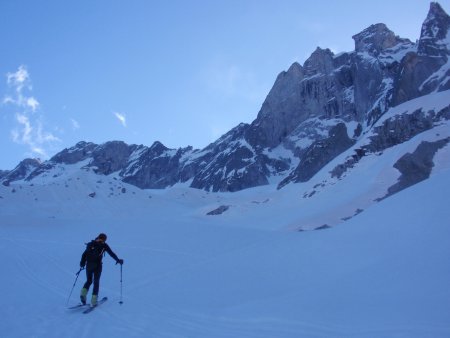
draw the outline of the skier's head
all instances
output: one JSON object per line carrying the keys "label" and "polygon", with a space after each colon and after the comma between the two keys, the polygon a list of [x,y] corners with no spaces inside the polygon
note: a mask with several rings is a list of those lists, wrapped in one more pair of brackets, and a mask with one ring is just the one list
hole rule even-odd
{"label": "skier's head", "polygon": [[103,233],[101,233],[97,236],[96,240],[101,240],[99,241],[105,242],[107,238],[107,235]]}

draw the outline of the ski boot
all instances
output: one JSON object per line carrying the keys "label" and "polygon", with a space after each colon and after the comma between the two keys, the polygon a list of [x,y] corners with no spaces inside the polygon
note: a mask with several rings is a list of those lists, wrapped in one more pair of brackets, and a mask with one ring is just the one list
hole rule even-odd
{"label": "ski boot", "polygon": [[97,305],[97,295],[94,295],[93,293],[91,300],[91,306],[94,307]]}
{"label": "ski boot", "polygon": [[89,291],[85,288],[82,288],[81,290],[80,297],[81,303],[84,305],[86,305],[86,296],[88,292]]}

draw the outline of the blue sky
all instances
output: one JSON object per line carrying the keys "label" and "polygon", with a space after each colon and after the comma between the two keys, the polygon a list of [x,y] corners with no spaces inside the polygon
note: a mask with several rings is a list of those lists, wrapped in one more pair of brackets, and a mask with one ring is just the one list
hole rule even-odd
{"label": "blue sky", "polygon": [[[383,1],[271,1],[116,1],[112,0],[46,1],[1,0],[0,5],[0,143],[1,148],[0,169],[12,169],[25,157],[49,158],[57,152],[82,140],[100,143],[112,140],[122,140],[128,143],[151,145],[156,139],[172,149],[191,145],[201,149],[241,122],[251,122],[256,116],[277,75],[296,61],[302,64],[317,47],[329,48],[336,53],[355,49],[352,36],[374,23],[383,22],[399,36],[415,40],[419,37],[421,25],[429,10],[429,1],[409,0]],[[448,13],[450,0],[439,2]]]}

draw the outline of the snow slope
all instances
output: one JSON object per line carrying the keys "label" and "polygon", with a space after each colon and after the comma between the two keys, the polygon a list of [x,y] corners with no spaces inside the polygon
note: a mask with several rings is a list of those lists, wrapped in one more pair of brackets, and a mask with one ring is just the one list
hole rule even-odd
{"label": "snow slope", "polygon": [[[211,193],[181,185],[163,190],[142,190],[123,182],[115,175],[103,176],[83,168],[87,163],[57,166],[30,181],[15,181],[8,186],[0,185],[0,256],[2,260],[0,331],[1,337],[163,337],[259,337],[278,338],[301,337],[450,337],[450,208],[450,144],[436,152],[431,178],[379,202],[375,200],[385,196],[389,187],[396,183],[400,173],[392,166],[403,154],[413,152],[422,141],[433,142],[450,136],[450,122],[443,119],[431,129],[380,153],[367,154],[339,178],[330,176],[330,171],[369,141],[370,133],[362,137],[357,144],[328,164],[308,182],[288,185],[278,191],[275,184],[231,193]],[[112,249],[125,261],[123,268],[123,305],[120,305],[120,270],[109,257],[105,257],[100,293],[110,300],[89,315],[65,308],[85,244],[100,232],[107,232]],[[391,109],[379,122],[421,108],[425,111],[448,106],[448,91],[410,101]],[[81,274],[69,303],[75,304],[85,277]],[[206,214],[222,206],[229,208],[222,215],[210,216]]]}
{"label": "snow slope", "polygon": [[[214,194],[182,187],[159,191],[140,190],[107,176],[102,179],[91,173],[68,168],[56,168],[51,180],[33,183],[19,182],[0,188],[0,248],[3,276],[0,280],[3,304],[0,310],[0,332],[3,337],[308,337],[450,337],[450,270],[447,263],[450,252],[450,211],[448,207],[450,179],[449,146],[438,152],[431,178],[378,203],[373,203],[362,213],[332,228],[319,231],[290,231],[310,220],[325,222],[327,217],[339,217],[349,211],[354,212],[351,201],[364,201],[365,194],[387,175],[389,161],[395,158],[390,152],[402,152],[414,147],[413,141],[383,153],[382,160],[374,155],[354,169],[370,173],[366,176],[354,174],[340,181],[327,182],[328,186],[308,199],[302,196],[314,185],[291,185],[279,191],[271,186],[230,194]],[[123,305],[120,305],[120,271],[109,256],[105,257],[100,296],[109,295],[109,301],[89,315],[82,315],[79,310],[67,310],[65,306],[85,243],[101,231],[108,233],[110,246],[125,262],[123,269]],[[218,205],[234,205],[221,216],[204,216]],[[84,278],[81,274],[69,304],[76,303]],[[361,184],[368,177],[375,177],[375,184]],[[316,180],[326,177],[326,167]],[[95,190],[95,198],[87,196]]]}

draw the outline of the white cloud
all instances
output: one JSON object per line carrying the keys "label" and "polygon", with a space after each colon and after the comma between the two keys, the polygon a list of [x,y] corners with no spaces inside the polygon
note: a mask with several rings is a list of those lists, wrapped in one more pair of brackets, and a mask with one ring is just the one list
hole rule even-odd
{"label": "white cloud", "polygon": [[17,90],[21,90],[24,86],[29,80],[29,74],[25,66],[21,65],[18,70],[14,73],[7,73],[7,81],[8,85],[14,86]]}
{"label": "white cloud", "polygon": [[32,88],[30,75],[24,65],[21,65],[16,72],[6,74],[7,82],[10,92],[2,100],[3,104],[13,106],[15,113],[15,125],[10,132],[12,141],[18,144],[24,145],[28,147],[28,151],[27,155],[32,156],[39,156],[44,158],[48,157],[48,150],[54,144],[61,141],[57,136],[45,130],[43,123],[41,121],[43,117],[42,113],[39,115],[35,113],[39,110],[40,105],[39,101],[31,94]]}
{"label": "white cloud", "polygon": [[28,117],[24,115],[20,114],[17,114],[16,117],[17,122],[22,126],[22,130],[16,133],[16,139],[15,141],[19,143],[29,144],[33,143],[31,140],[31,134],[33,130],[33,129],[30,122]]}
{"label": "white cloud", "polygon": [[12,104],[16,101],[10,96],[5,96],[3,99],[3,104]]}
{"label": "white cloud", "polygon": [[43,148],[39,147],[32,147],[32,156],[35,156],[36,154],[41,157],[44,158],[50,157],[49,156],[45,150]]}
{"label": "white cloud", "polygon": [[80,124],[75,119],[71,118],[70,120],[72,125],[73,130],[76,130],[80,128]]}
{"label": "white cloud", "polygon": [[121,124],[125,127],[127,127],[126,120],[126,116],[123,114],[118,112],[114,112],[114,114]]}
{"label": "white cloud", "polygon": [[25,66],[21,65],[17,71],[13,73],[7,73],[7,83],[10,88],[14,89],[14,94],[5,96],[2,100],[3,104],[12,104],[17,106],[30,112],[36,112],[39,106],[37,99],[32,96],[28,96],[25,92],[27,91],[31,91],[32,89],[30,76]]}
{"label": "white cloud", "polygon": [[31,108],[32,112],[35,112],[39,105],[39,102],[33,97],[28,97],[26,100],[26,105]]}
{"label": "white cloud", "polygon": [[32,154],[32,156],[37,155],[45,158],[49,156],[48,155],[46,150],[45,145],[50,144],[54,142],[60,142],[61,140],[57,137],[51,133],[44,131],[41,121],[36,121],[32,122],[29,117],[22,114],[16,114],[16,120],[20,126],[12,130],[11,133],[12,139],[15,143],[27,145]]}
{"label": "white cloud", "polygon": [[38,143],[42,144],[50,142],[60,142],[61,140],[57,137],[51,133],[44,130],[42,123],[39,121],[37,121],[37,125],[35,138]]}

